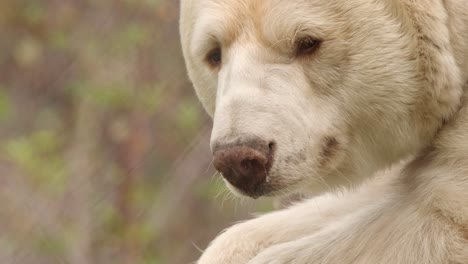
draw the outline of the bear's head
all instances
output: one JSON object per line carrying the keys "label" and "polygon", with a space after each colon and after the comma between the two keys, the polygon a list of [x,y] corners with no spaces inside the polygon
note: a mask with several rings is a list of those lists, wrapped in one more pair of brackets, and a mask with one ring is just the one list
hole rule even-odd
{"label": "bear's head", "polygon": [[[420,43],[419,32],[413,23],[400,17],[408,15],[392,4],[385,5],[384,1],[344,0],[335,1],[317,0],[182,0],[180,26],[183,51],[190,78],[203,105],[214,121],[211,142],[215,166],[222,174],[230,188],[237,193],[254,197],[300,191],[319,191],[330,187],[357,183],[374,172],[419,150],[429,143],[440,126],[457,108],[460,92],[451,81],[456,83],[457,75],[453,58],[432,58],[430,52],[437,51]],[[439,76],[427,71],[428,63],[442,69],[443,80],[431,80]]]}

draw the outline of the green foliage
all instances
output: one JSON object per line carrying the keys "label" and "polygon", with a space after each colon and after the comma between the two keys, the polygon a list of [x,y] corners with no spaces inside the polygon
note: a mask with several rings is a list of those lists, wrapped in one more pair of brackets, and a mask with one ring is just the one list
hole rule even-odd
{"label": "green foliage", "polygon": [[156,111],[161,103],[164,99],[163,90],[158,85],[153,87],[146,87],[139,92],[135,92],[131,84],[123,82],[117,82],[106,84],[101,86],[95,83],[87,81],[79,81],[70,84],[69,89],[72,95],[81,98],[88,100],[94,104],[105,110],[113,111],[118,110],[128,110],[137,109],[148,113],[152,113]]}
{"label": "green foliage", "polygon": [[64,189],[66,177],[66,172],[64,159],[59,151],[62,145],[62,141],[59,135],[57,135],[55,131],[43,130],[34,133],[28,136],[24,136],[9,140],[5,146],[5,150],[10,159],[26,171],[36,185],[46,189],[48,192],[55,193],[62,193]]}
{"label": "green foliage", "polygon": [[0,85],[0,121],[7,119],[8,116],[11,110],[11,104],[10,99],[6,93],[4,88]]}
{"label": "green foliage", "polygon": [[69,37],[69,32],[65,32],[64,30],[54,30],[54,31],[50,33],[49,39],[49,43],[48,44],[53,48],[58,50],[62,50],[64,51],[69,49],[71,44],[70,35]]}
{"label": "green foliage", "polygon": [[112,83],[107,86],[101,87],[86,86],[82,88],[82,92],[87,94],[85,95],[91,98],[96,104],[106,108],[111,109],[115,109],[128,108],[132,107],[132,91],[123,83]]}
{"label": "green foliage", "polygon": [[24,18],[29,24],[34,25],[40,24],[44,19],[47,14],[47,10],[45,8],[44,4],[39,1],[32,1],[28,3],[28,4],[24,6],[24,10],[21,13]]}
{"label": "green foliage", "polygon": [[124,2],[131,6],[142,6],[146,8],[157,8],[163,4],[164,4],[165,0],[124,0]]}
{"label": "green foliage", "polygon": [[148,40],[151,35],[151,32],[146,24],[130,23],[123,28],[122,31],[116,34],[115,38],[112,42],[116,43],[115,47],[119,47],[119,51],[128,51],[134,49],[143,44],[148,43]]}
{"label": "green foliage", "polygon": [[164,100],[164,96],[162,87],[160,85],[156,85],[153,87],[149,87],[138,94],[135,100],[137,102],[138,102],[139,106],[148,113],[153,113],[157,111],[160,105]]}
{"label": "green foliage", "polygon": [[144,264],[161,264],[163,263],[156,258],[158,257],[147,257],[146,259],[145,257]]}
{"label": "green foliage", "polygon": [[128,99],[133,95],[131,91],[126,84],[122,83],[112,83],[101,86],[98,84],[85,80],[81,80],[71,84],[70,89],[73,95],[83,100],[87,100],[102,108],[111,110],[116,109],[128,108],[132,106],[132,100]]}
{"label": "green foliage", "polygon": [[194,134],[196,129],[197,129],[201,119],[199,106],[195,99],[191,98],[190,100],[186,100],[181,102],[179,106],[177,118],[178,131],[189,134]]}
{"label": "green foliage", "polygon": [[66,243],[63,237],[61,236],[49,234],[45,234],[40,237],[30,240],[33,242],[33,246],[39,251],[49,256],[56,257],[62,255],[66,252]]}
{"label": "green foliage", "polygon": [[[5,252],[20,254],[22,264],[51,263],[55,260],[69,261],[72,248],[89,246],[91,263],[144,264],[187,263],[196,259],[200,252],[194,247],[186,248],[190,240],[205,246],[220,229],[246,214],[238,214],[236,202],[214,199],[224,187],[218,180],[211,181],[212,168],[208,162],[208,138],[203,135],[203,142],[196,141],[201,131],[207,131],[208,121],[188,82],[181,55],[177,29],[178,2],[166,0],[91,0],[69,1],[39,0],[0,1],[0,31],[3,35],[0,46],[0,116],[0,197],[7,197],[8,209],[0,212],[0,223],[5,226],[0,237],[0,260]],[[16,209],[36,207],[43,211],[33,214]],[[91,141],[94,145],[77,155],[75,147],[89,146]],[[191,221],[184,221],[188,212],[199,212]],[[269,203],[260,203],[260,210],[270,210]],[[89,190],[85,191],[77,183],[90,183]],[[23,198],[26,191],[34,191],[30,199]],[[132,253],[129,244],[140,250],[137,255]],[[173,182],[185,184],[181,192]],[[159,226],[159,219],[165,219],[164,226]],[[82,170],[83,161],[90,166]],[[189,187],[184,177],[191,181]],[[20,252],[27,247],[27,253]]]}

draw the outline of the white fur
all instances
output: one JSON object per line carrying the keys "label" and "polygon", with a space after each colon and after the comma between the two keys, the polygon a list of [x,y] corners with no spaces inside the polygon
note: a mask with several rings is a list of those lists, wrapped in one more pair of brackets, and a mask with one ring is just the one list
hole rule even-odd
{"label": "white fur", "polygon": [[[198,263],[468,263],[468,131],[468,101],[464,95],[468,78],[468,2],[453,0],[340,0],[336,1],[314,0],[183,0],[181,15],[181,40],[189,74],[201,101],[214,120],[212,144],[225,144],[252,135],[277,144],[274,163],[269,174],[270,195],[301,191],[311,193],[334,191],[284,210],[271,213],[232,227],[215,239]],[[321,39],[322,43],[316,53],[306,58],[297,58],[293,54],[295,39],[306,35]],[[207,66],[205,57],[215,46],[222,49],[222,65],[216,68]],[[326,156],[328,138],[334,138],[338,143],[332,154]]]}

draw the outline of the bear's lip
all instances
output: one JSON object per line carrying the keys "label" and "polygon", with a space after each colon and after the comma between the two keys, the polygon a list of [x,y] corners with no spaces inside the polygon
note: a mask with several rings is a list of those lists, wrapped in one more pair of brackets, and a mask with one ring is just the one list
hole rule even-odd
{"label": "bear's lip", "polygon": [[298,190],[293,186],[297,186],[298,182],[291,183],[287,185],[274,185],[269,182],[265,182],[257,186],[253,192],[250,192],[242,190],[233,185],[223,178],[230,191],[239,196],[252,198],[253,199],[257,199],[261,197],[275,197],[290,193]]}
{"label": "bear's lip", "polygon": [[257,199],[261,197],[270,197],[275,196],[275,193],[281,189],[282,188],[275,188],[267,183],[260,184],[254,191],[245,191],[238,188],[233,185],[223,178],[226,183],[226,184],[231,191],[236,194],[242,196],[246,196],[255,199]]}
{"label": "bear's lip", "polygon": [[252,192],[245,191],[238,188],[231,184],[229,184],[230,187],[234,192],[243,196],[246,196],[255,199],[257,199],[261,197],[266,195],[268,193],[262,192],[260,188],[256,188],[256,190]]}

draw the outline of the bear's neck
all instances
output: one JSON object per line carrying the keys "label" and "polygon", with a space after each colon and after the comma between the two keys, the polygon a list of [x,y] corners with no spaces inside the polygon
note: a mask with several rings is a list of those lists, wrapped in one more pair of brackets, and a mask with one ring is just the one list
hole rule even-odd
{"label": "bear's neck", "polygon": [[468,114],[468,92],[462,97],[462,107],[454,117],[442,127],[432,144],[406,165],[397,180],[400,190],[404,190],[407,196],[412,200],[418,202],[420,208],[426,208],[428,212],[433,212],[445,217],[448,220],[456,227],[462,228],[462,230],[468,230]]}

